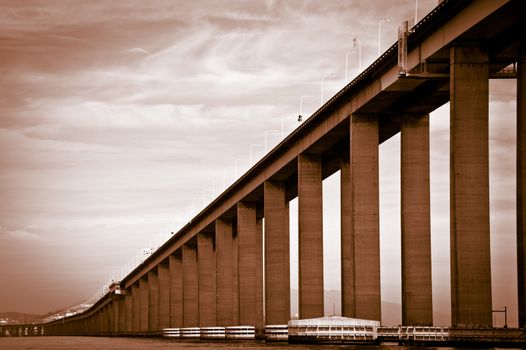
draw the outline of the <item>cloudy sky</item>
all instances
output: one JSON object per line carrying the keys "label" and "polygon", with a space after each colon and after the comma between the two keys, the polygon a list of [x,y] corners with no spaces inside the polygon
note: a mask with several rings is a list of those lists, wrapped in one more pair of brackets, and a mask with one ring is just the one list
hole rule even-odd
{"label": "cloudy sky", "polygon": [[[78,303],[92,296],[109,278],[122,274],[143,248],[152,246],[178,227],[243,172],[285,135],[298,126],[296,119],[303,95],[303,114],[308,116],[320,106],[321,79],[333,73],[335,78],[324,80],[324,100],[344,86],[346,74],[351,78],[358,72],[358,53],[351,47],[355,36],[361,40],[363,68],[377,57],[379,20],[390,18],[381,24],[381,49],[393,44],[399,22],[414,17],[415,1],[309,0],[89,1],[0,1],[0,283],[0,310],[42,313]],[[515,248],[515,82],[511,80],[490,83],[491,210],[494,306],[516,307]],[[431,115],[431,164],[433,267],[435,318],[446,323],[449,316],[449,108],[447,104]],[[381,193],[382,295],[385,302],[400,303],[399,136],[380,145]],[[326,289],[339,289],[339,172],[324,182]],[[436,5],[437,0],[418,0],[419,19]],[[291,203],[291,224],[294,243],[297,204]],[[292,286],[298,283],[293,263]],[[516,323],[516,313],[513,309],[510,320]]]}

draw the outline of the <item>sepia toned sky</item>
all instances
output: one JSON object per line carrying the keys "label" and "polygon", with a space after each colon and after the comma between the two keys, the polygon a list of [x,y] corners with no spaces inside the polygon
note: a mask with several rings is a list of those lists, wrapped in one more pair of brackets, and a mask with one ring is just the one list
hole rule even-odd
{"label": "sepia toned sky", "polygon": [[[352,52],[354,35],[361,40],[363,69],[377,57],[379,20],[390,18],[381,24],[381,49],[385,49],[395,41],[399,22],[414,17],[415,0],[314,0],[84,1],[0,1],[0,311],[42,313],[77,304],[89,298],[109,279],[123,273],[141,250],[154,245],[176,229],[256,161],[285,135],[296,127],[302,95],[304,116],[319,108],[322,79],[324,101],[344,86],[347,72],[349,79],[358,73],[358,53]],[[515,212],[515,84],[514,80],[490,82],[490,136],[492,260],[494,307],[511,307],[510,324],[516,321]],[[447,104],[431,115],[431,168],[433,267],[435,321],[447,322],[449,315],[449,110]],[[381,191],[382,299],[388,302],[400,304],[399,139],[398,135],[380,146]],[[339,289],[339,173],[324,182],[325,289]],[[436,5],[437,0],[418,0],[419,19]],[[294,201],[291,205],[291,224],[293,237],[297,223]],[[297,283],[297,273],[292,273],[292,287]],[[293,270],[298,267],[293,252]]]}

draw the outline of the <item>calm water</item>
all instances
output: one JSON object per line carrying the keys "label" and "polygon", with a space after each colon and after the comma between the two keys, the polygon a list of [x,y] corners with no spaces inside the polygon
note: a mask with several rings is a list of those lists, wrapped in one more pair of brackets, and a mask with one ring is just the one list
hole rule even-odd
{"label": "calm water", "polygon": [[101,350],[105,349],[118,350],[163,350],[186,349],[200,350],[201,349],[247,349],[258,350],[262,349],[271,350],[290,349],[303,350],[326,349],[344,349],[367,350],[394,349],[398,350],[417,349],[436,349],[451,350],[454,348],[440,347],[442,348],[426,347],[411,347],[391,345],[374,346],[362,345],[353,346],[345,345],[327,345],[323,346],[315,345],[306,345],[267,344],[260,342],[241,342],[237,343],[215,342],[186,342],[147,338],[121,338],[99,337],[5,337],[0,338],[0,350],[41,350]]}

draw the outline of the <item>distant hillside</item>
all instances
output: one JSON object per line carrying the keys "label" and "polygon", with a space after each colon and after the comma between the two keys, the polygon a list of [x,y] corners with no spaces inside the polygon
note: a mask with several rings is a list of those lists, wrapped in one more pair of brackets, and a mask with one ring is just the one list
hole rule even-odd
{"label": "distant hillside", "polygon": [[39,315],[23,313],[15,312],[0,312],[0,320],[6,321],[11,324],[14,323],[18,324],[29,323],[34,323],[38,322],[46,316],[44,315]]}
{"label": "distant hillside", "polygon": [[6,321],[9,323],[21,324],[28,323],[37,323],[41,322],[48,317],[56,314],[63,313],[67,310],[72,309],[82,304],[77,303],[67,308],[55,310],[49,312],[45,314],[31,314],[11,311],[9,312],[0,312],[0,321]]}

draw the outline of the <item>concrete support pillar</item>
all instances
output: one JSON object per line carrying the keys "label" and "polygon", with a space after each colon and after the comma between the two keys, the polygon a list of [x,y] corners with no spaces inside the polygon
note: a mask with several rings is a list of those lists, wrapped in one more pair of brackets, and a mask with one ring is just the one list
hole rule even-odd
{"label": "concrete support pillar", "polygon": [[354,263],[354,292],[355,314],[357,318],[381,320],[380,256],[379,235],[379,178],[378,155],[379,133],[377,115],[351,115],[350,146],[350,156],[351,166],[350,187],[352,220]]}
{"label": "concrete support pillar", "polygon": [[170,327],[174,327],[179,328],[184,327],[184,323],[183,290],[184,289],[183,278],[182,249],[178,249],[174,254],[169,256],[170,289]]}
{"label": "concrete support pillar", "polygon": [[352,227],[351,194],[351,178],[350,157],[349,153],[344,153],[341,160],[340,185],[341,213],[341,304],[342,316],[355,318],[355,303],[354,280],[354,240]]}
{"label": "concrete support pillar", "polygon": [[122,334],[128,331],[126,323],[127,310],[126,309],[126,295],[125,295],[119,300],[118,305],[118,311],[119,309],[118,316],[118,330],[119,334]]}
{"label": "concrete support pillar", "polygon": [[113,319],[112,315],[113,315],[112,305],[111,301],[103,308],[104,322],[104,333],[109,334],[112,330],[112,323]]}
{"label": "concrete support pillar", "polygon": [[[92,321],[91,326],[91,334],[94,335],[99,335],[101,330],[100,315],[100,310],[96,312],[91,316]],[[53,328],[49,330],[55,332],[56,330],[56,326],[52,326]]]}
{"label": "concrete support pillar", "polygon": [[[95,317],[95,334],[99,335],[101,334],[103,330],[102,319],[102,314],[101,310],[98,310]],[[55,332],[57,332],[57,329],[55,329]]]}
{"label": "concrete support pillar", "polygon": [[104,310],[105,317],[105,333],[110,333],[112,332],[113,324],[113,305],[111,301],[106,305],[106,306]]}
{"label": "concrete support pillar", "polygon": [[519,327],[526,328],[526,48],[522,47],[519,53],[517,76],[517,180],[517,255],[518,289]]}
{"label": "concrete support pillar", "polygon": [[[95,315],[94,331],[96,335],[100,335],[102,332],[102,315],[101,310],[98,310]],[[55,328],[55,332],[57,332],[56,326]]]}
{"label": "concrete support pillar", "polygon": [[216,325],[216,272],[213,234],[205,233],[199,233],[197,237],[198,243],[197,251],[198,255],[198,293],[199,297],[198,301],[199,313],[199,327],[211,327]]}
{"label": "concrete support pillar", "polygon": [[264,288],[263,281],[263,219],[259,219],[257,222],[256,247],[256,326],[256,332],[264,332],[265,325],[264,318],[264,297],[263,292]]}
{"label": "concrete support pillar", "polygon": [[217,299],[216,297],[217,307],[217,325],[222,327],[233,326],[233,257],[233,234],[232,219],[217,219],[215,222],[216,271],[217,275],[216,287]]}
{"label": "concrete support pillar", "polygon": [[108,333],[109,331],[109,324],[110,318],[109,305],[106,305],[106,306],[102,308],[101,316],[102,318],[102,333]]}
{"label": "concrete support pillar", "polygon": [[130,332],[134,329],[132,328],[133,310],[133,305],[132,288],[129,288],[125,291],[127,292],[125,296],[125,330],[126,332]]}
{"label": "concrete support pillar", "polygon": [[159,313],[159,300],[158,296],[159,292],[159,285],[158,274],[156,270],[152,270],[148,272],[148,329],[149,333],[156,333],[159,329],[158,325]]}
{"label": "concrete support pillar", "polygon": [[404,117],[401,128],[401,232],[402,242],[401,246],[402,278],[402,325],[433,325],[432,301],[431,249],[430,226],[430,197],[429,162],[429,115],[417,116],[408,115]]}
{"label": "concrete support pillar", "polygon": [[132,301],[132,323],[131,321],[132,327],[132,331],[135,332],[139,332],[140,330],[140,291],[139,284],[138,282],[133,285],[132,286],[132,295],[131,293]]}
{"label": "concrete support pillar", "polygon": [[110,301],[107,305],[105,309],[107,324],[105,331],[106,333],[110,333],[113,332],[114,318],[114,306],[113,301]]}
{"label": "concrete support pillar", "polygon": [[[92,335],[96,335],[99,334],[99,313],[97,312],[91,316],[91,333]],[[52,334],[51,332],[50,334]]]}
{"label": "concrete support pillar", "polygon": [[113,320],[112,327],[111,326],[113,334],[118,334],[119,332],[119,309],[120,303],[119,305],[120,300],[119,296],[112,301]]}
{"label": "concrete support pillar", "polygon": [[140,332],[144,333],[148,332],[149,328],[149,318],[148,320],[149,312],[149,291],[148,282],[145,278],[141,278],[139,284],[140,306]]}
{"label": "concrete support pillar", "polygon": [[170,327],[170,277],[169,268],[167,264],[162,263],[158,265],[158,278],[159,282],[158,293],[158,313],[159,311],[158,326],[159,330]]}
{"label": "concrete support pillar", "polygon": [[239,263],[238,259],[239,253],[239,248],[237,230],[237,222],[234,228],[233,243],[233,252],[232,256],[233,272],[233,314],[232,319],[234,325],[240,325],[239,318]]}
{"label": "concrete support pillar", "polygon": [[488,54],[477,45],[475,46],[455,46],[451,48],[450,81],[450,115],[451,119],[450,156],[450,171],[451,277],[452,325],[492,325],[492,304],[490,250],[488,131],[488,96],[489,79]]}
{"label": "concrete support pillar", "polygon": [[285,194],[285,186],[282,182],[268,181],[264,182],[264,207],[265,231],[265,324],[286,324],[290,318],[290,269],[289,246],[289,206]]}
{"label": "concrete support pillar", "polygon": [[256,326],[257,312],[257,293],[256,289],[257,259],[257,252],[256,250],[257,238],[256,203],[249,203],[241,202],[237,204],[237,236],[239,248],[238,252],[239,272],[239,324],[246,325]]}
{"label": "concrete support pillar", "polygon": [[197,247],[195,242],[189,242],[182,246],[183,283],[183,323],[184,327],[197,327],[200,325],[199,320],[198,290],[199,288],[198,277]]}
{"label": "concrete support pillar", "polygon": [[298,159],[298,206],[299,258],[299,319],[324,317],[323,256],[323,219],[322,196],[322,163],[320,155],[299,154]]}

